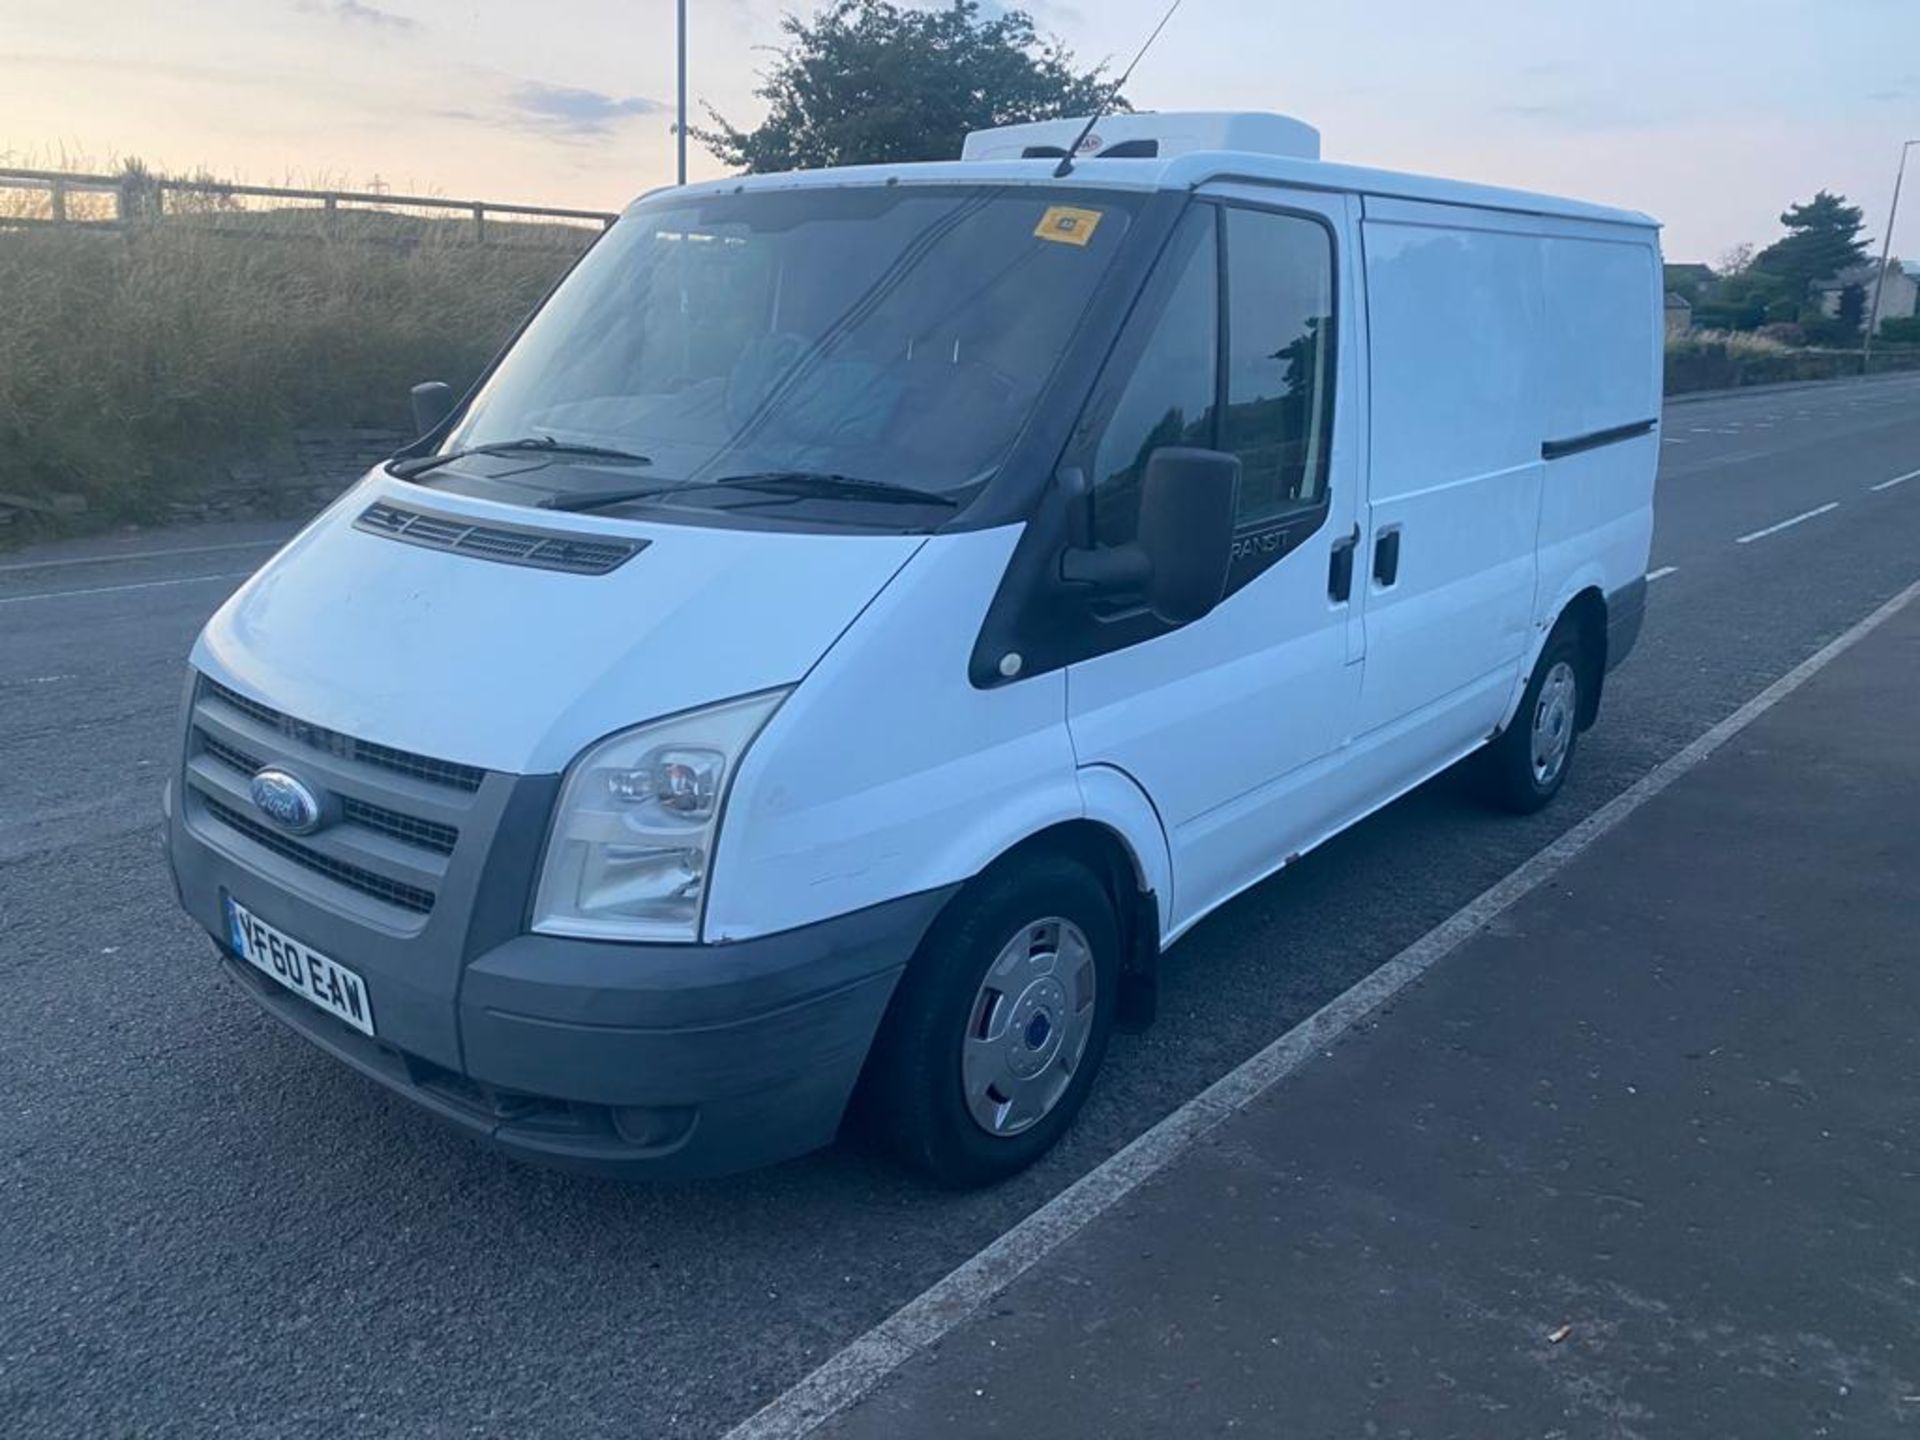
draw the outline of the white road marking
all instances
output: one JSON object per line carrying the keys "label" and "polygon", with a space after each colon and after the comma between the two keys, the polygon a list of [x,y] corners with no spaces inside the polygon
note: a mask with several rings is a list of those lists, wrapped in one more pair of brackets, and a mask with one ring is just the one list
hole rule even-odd
{"label": "white road marking", "polygon": [[1689,443],[1686,439],[1679,437],[1668,436],[1663,438],[1662,443],[1669,445],[1683,445]]}
{"label": "white road marking", "polygon": [[1887,490],[1906,482],[1920,477],[1920,470],[1916,470],[1870,486],[1870,490],[1875,492]]}
{"label": "white road marking", "polygon": [[1650,583],[1677,572],[1677,566],[1667,565],[1648,572],[1645,579]]}
{"label": "white road marking", "polygon": [[1701,434],[1714,433],[1712,427],[1702,426],[1694,426],[1689,428],[1690,433]]}
{"label": "white road marking", "polygon": [[834,1356],[728,1433],[724,1440],[799,1440],[868,1395],[889,1375],[961,1325],[1029,1270],[1150,1179],[1179,1161],[1202,1137],[1250,1106],[1560,870],[1920,595],[1917,581],[1790,671],[1365,978],[1183,1105]]}
{"label": "white road marking", "polygon": [[1838,508],[1839,502],[1828,503],[1762,529],[1737,538],[1735,544],[1747,544],[1759,539],[1772,535]]}
{"label": "white road marking", "polygon": [[251,549],[277,548],[286,543],[285,539],[239,542],[161,550],[14,563],[0,565],[0,573],[94,565],[119,562],[129,562]]}
{"label": "white road marking", "polygon": [[242,578],[251,575],[254,571],[242,571],[79,589],[8,596],[0,596],[0,606],[32,602],[99,595],[177,586],[219,580]]}

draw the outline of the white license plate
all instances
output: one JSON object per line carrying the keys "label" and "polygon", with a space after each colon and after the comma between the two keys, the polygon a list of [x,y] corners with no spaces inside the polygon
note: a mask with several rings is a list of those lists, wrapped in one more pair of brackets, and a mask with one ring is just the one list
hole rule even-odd
{"label": "white license plate", "polygon": [[359,975],[259,920],[229,896],[226,901],[230,939],[236,952],[264,974],[371,1037],[375,1032],[366,985]]}

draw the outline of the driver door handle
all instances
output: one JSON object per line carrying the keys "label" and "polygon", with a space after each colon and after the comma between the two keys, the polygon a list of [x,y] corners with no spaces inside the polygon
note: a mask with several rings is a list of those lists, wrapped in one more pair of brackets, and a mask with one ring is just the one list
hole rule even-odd
{"label": "driver door handle", "polygon": [[1362,531],[1357,522],[1350,535],[1334,542],[1330,552],[1328,590],[1330,600],[1336,604],[1345,603],[1350,599],[1355,555]]}
{"label": "driver door handle", "polygon": [[1388,588],[1396,583],[1398,576],[1401,530],[1397,526],[1377,534],[1374,548],[1373,567],[1373,577],[1376,584],[1382,588]]}

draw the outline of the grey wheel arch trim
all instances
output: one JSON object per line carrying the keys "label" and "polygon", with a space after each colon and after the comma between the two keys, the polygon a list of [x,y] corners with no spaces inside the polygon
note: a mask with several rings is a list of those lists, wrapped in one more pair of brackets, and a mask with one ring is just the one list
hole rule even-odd
{"label": "grey wheel arch trim", "polygon": [[1589,729],[1597,717],[1606,678],[1636,646],[1644,619],[1648,586],[1642,575],[1606,594],[1591,585],[1570,598],[1557,612],[1529,666],[1516,683],[1508,709],[1499,726],[1487,736],[1488,743],[1497,739],[1522,719],[1521,711],[1527,688],[1554,633],[1586,596],[1595,597],[1604,613],[1599,639],[1604,648],[1602,662],[1590,677],[1580,701],[1580,730]]}
{"label": "grey wheel arch trim", "polygon": [[[1090,816],[1059,822],[1027,834],[972,877],[968,883],[1000,865],[1016,862],[1024,850],[1050,849],[1067,854],[1088,867],[1110,895],[1121,941],[1120,972],[1115,998],[1114,1028],[1124,1033],[1139,1033],[1152,1025],[1157,1013],[1157,974],[1163,928],[1162,896],[1150,881],[1148,870],[1126,834],[1116,825]],[[1138,792],[1157,825],[1162,822],[1143,788],[1124,770],[1102,763],[1081,770],[1108,770]]]}
{"label": "grey wheel arch trim", "polygon": [[1614,590],[1605,597],[1607,623],[1606,630],[1606,671],[1612,672],[1636,646],[1644,622],[1649,584],[1643,575]]}

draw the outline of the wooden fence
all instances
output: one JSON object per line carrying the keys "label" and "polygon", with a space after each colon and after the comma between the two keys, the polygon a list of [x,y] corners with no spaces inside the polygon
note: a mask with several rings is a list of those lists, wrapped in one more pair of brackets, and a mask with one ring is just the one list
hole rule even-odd
{"label": "wooden fence", "polygon": [[458,237],[476,243],[590,240],[614,222],[618,215],[598,211],[374,192],[334,191],[236,184],[202,179],[177,179],[135,172],[110,175],[0,167],[0,227],[50,226],[94,230],[123,230],[140,222],[188,221],[263,234],[263,217],[307,216],[324,229],[349,230],[375,238],[374,226],[408,219],[458,225]]}

